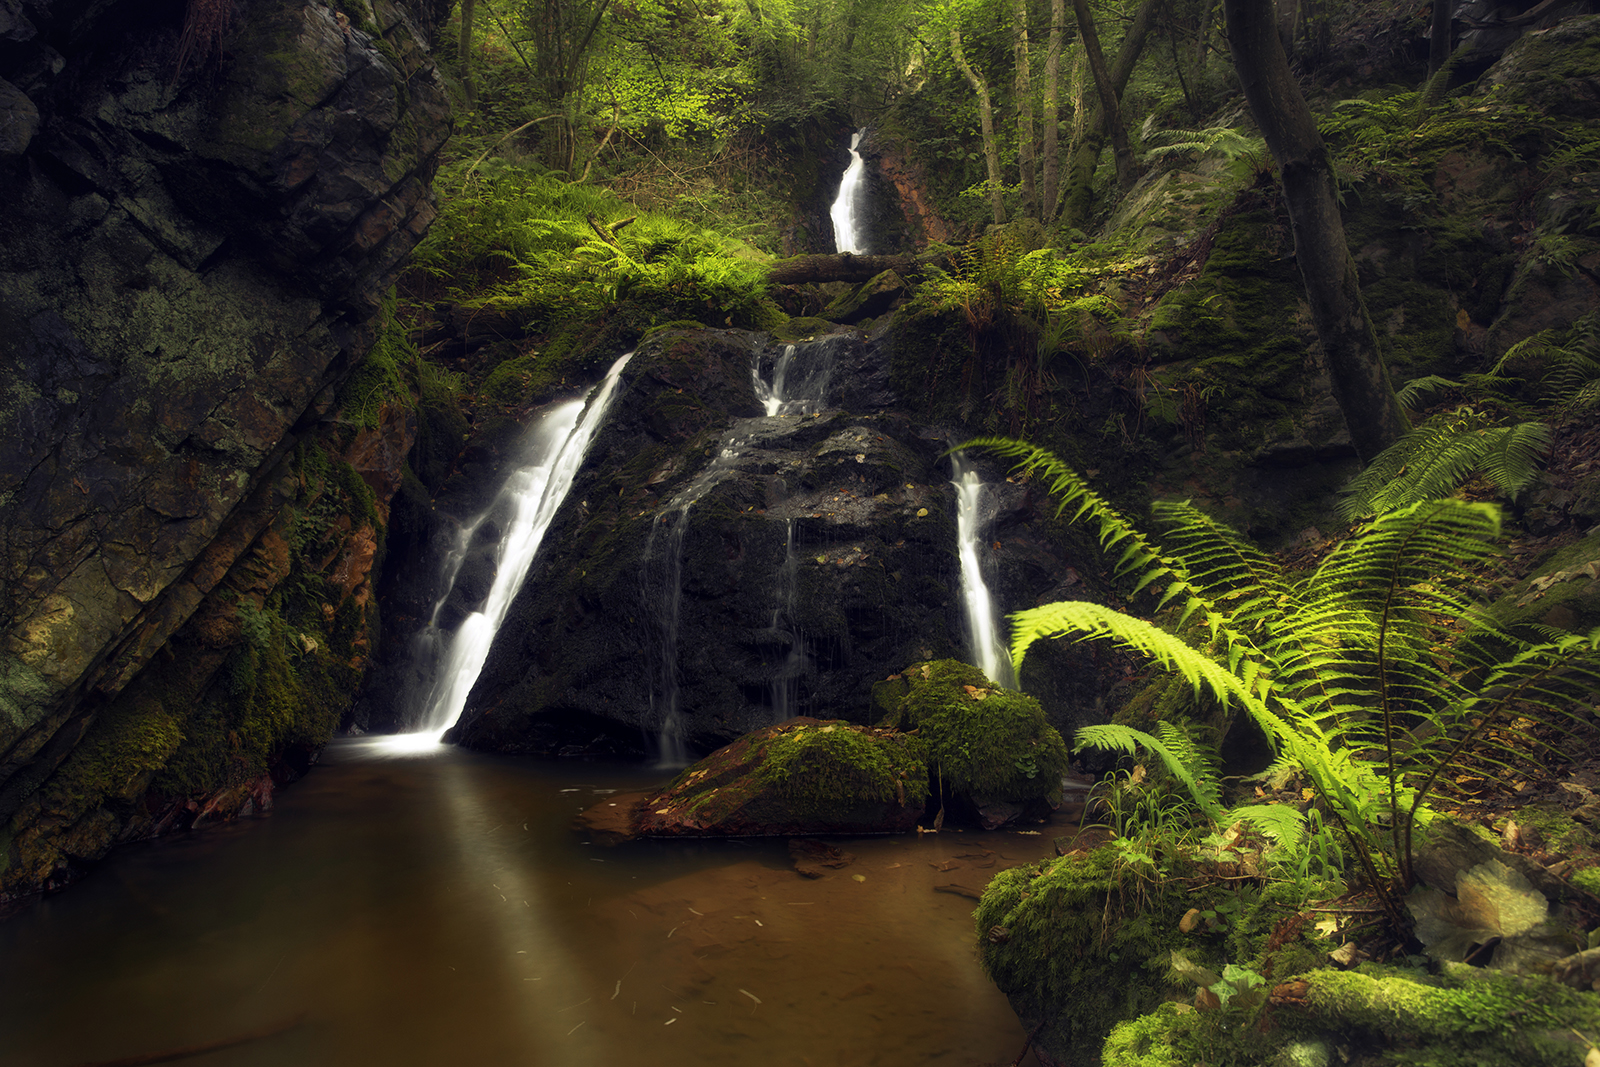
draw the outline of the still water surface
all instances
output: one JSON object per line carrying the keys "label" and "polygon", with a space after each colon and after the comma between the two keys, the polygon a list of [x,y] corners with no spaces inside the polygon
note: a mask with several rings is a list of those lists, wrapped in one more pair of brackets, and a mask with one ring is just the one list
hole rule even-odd
{"label": "still water surface", "polygon": [[314,773],[281,794],[271,816],[122,849],[82,883],[0,925],[0,1061],[12,1067],[75,1067],[212,1047],[178,1061],[199,1067],[510,1065],[570,1067],[630,1065],[1009,1065],[1024,1041],[1021,1026],[975,961],[970,900],[935,886],[982,886],[997,870],[1047,854],[1052,834],[961,833],[839,841],[856,862],[815,881],[794,873],[783,839],[693,843],[642,842],[607,850],[570,830],[573,815],[619,790],[652,788],[663,775],[636,767],[527,762],[448,749],[433,757],[384,758],[370,741],[331,744]]}

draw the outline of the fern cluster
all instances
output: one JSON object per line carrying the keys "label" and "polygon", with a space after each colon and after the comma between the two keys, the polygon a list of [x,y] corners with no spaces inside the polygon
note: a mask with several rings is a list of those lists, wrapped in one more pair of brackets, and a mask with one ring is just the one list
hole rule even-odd
{"label": "fern cluster", "polygon": [[492,159],[477,170],[450,178],[454,193],[415,255],[417,264],[440,279],[454,299],[465,307],[493,311],[519,320],[531,329],[548,329],[565,321],[596,317],[621,300],[632,299],[655,310],[656,321],[717,317],[745,327],[767,325],[775,312],[767,298],[764,256],[739,243],[665,215],[635,212],[630,205],[598,187],[569,182]]}
{"label": "fern cluster", "polygon": [[[1525,750],[1503,750],[1504,759],[1524,758],[1533,738],[1507,731],[1524,719],[1559,723],[1585,714],[1600,683],[1600,632],[1531,642],[1501,627],[1474,599],[1473,586],[1498,557],[1501,525],[1497,507],[1454,500],[1432,500],[1381,514],[1304,576],[1290,577],[1269,557],[1236,533],[1183,502],[1154,504],[1154,519],[1169,532],[1160,545],[1144,536],[1065,464],[1041,449],[1013,440],[990,438],[967,443],[1018,460],[1020,470],[1040,476],[1074,518],[1092,518],[1106,550],[1121,549],[1116,570],[1139,591],[1148,590],[1168,627],[1091,602],[1057,602],[1013,614],[1012,654],[1018,669],[1032,644],[1047,638],[1107,639],[1142,653],[1256,722],[1279,751],[1277,770],[1295,769],[1310,782],[1375,886],[1409,885],[1411,831],[1444,772],[1493,757],[1493,746],[1515,742]],[[1078,734],[1078,744],[1126,749],[1136,744],[1158,755],[1213,820],[1262,820],[1260,809],[1223,812],[1211,785],[1193,776],[1171,742],[1117,726],[1100,726]],[[1211,640],[1195,649],[1174,632],[1188,619],[1202,620]],[[1286,835],[1285,812],[1274,812],[1273,833]]]}

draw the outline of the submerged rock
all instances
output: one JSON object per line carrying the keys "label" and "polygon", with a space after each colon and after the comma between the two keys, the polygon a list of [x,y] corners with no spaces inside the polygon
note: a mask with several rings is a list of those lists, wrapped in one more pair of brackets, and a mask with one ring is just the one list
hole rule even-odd
{"label": "submerged rock", "polygon": [[927,791],[927,767],[919,739],[895,731],[801,717],[748,735],[700,760],[647,802],[637,818],[637,829],[642,835],[668,837],[899,833],[909,831],[923,814]]}

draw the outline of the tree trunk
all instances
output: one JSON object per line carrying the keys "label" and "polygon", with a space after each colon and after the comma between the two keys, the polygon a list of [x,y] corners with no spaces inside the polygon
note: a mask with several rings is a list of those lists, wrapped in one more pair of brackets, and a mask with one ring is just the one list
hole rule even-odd
{"label": "tree trunk", "polygon": [[1224,14],[1235,65],[1248,105],[1279,168],[1299,265],[1336,400],[1341,408],[1360,459],[1366,463],[1402,435],[1409,424],[1393,391],[1359,288],[1356,269],[1342,226],[1331,163],[1314,119],[1292,75],[1272,17],[1271,0],[1224,0]]}
{"label": "tree trunk", "polygon": [[1433,0],[1431,23],[1430,27],[1429,76],[1436,75],[1449,58],[1452,50],[1452,18],[1453,0]]}
{"label": "tree trunk", "polygon": [[1100,108],[1104,111],[1103,126],[1111,135],[1119,185],[1125,189],[1132,185],[1133,157],[1120,109],[1120,95],[1125,87],[1114,82],[1105,62],[1094,21],[1086,0],[1073,0],[1079,31],[1095,81]]}
{"label": "tree trunk", "polygon": [[969,64],[964,55],[959,28],[952,26],[950,32],[953,58],[958,68],[972,86],[979,99],[981,133],[985,153],[989,190],[994,224],[999,225],[1005,223],[1005,215],[999,158],[993,122],[993,109],[989,91],[984,81]]}
{"label": "tree trunk", "polygon": [[1035,134],[1033,120],[1029,42],[1027,25],[1028,17],[1027,0],[1014,0],[1014,35],[1015,77],[1014,84],[1017,114],[1018,158],[1022,199],[1022,212],[1025,217],[1039,217],[1035,172],[1037,167],[1034,146]]}
{"label": "tree trunk", "polygon": [[1055,214],[1059,181],[1058,135],[1059,131],[1059,81],[1065,14],[1065,0],[1051,0],[1051,25],[1044,76],[1042,111],[1043,138],[1042,143],[1042,193],[1039,216],[1041,221],[1048,225]]}
{"label": "tree trunk", "polygon": [[[1066,201],[1063,222],[1068,227],[1080,227],[1086,223],[1092,204],[1092,184],[1100,153],[1106,137],[1106,112],[1102,100],[1091,114],[1084,140],[1072,158],[1067,180]],[[1143,48],[1154,19],[1155,10],[1164,0],[1143,0],[1125,37],[1110,75],[1113,94],[1118,99],[1124,90]]]}
{"label": "tree trunk", "polygon": [[803,255],[774,262],[768,269],[768,281],[774,284],[794,284],[837,281],[852,282],[866,281],[887,270],[896,270],[903,274],[916,269],[917,259],[913,256],[872,256],[843,253],[831,254]]}
{"label": "tree trunk", "polygon": [[473,77],[472,65],[474,44],[473,39],[476,0],[461,0],[459,9],[460,21],[460,30],[458,40],[458,55],[461,71],[462,86],[469,110],[475,110],[477,105],[476,89]]}

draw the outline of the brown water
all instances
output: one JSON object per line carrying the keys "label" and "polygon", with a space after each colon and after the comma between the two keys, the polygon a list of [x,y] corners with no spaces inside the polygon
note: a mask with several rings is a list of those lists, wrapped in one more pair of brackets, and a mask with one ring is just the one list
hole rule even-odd
{"label": "brown water", "polygon": [[309,777],[281,795],[271,816],[121,850],[82,883],[0,925],[0,1062],[12,1067],[64,1067],[208,1047],[178,1062],[204,1067],[247,1065],[618,1067],[625,1065],[1009,1065],[1024,1043],[1020,1024],[975,961],[970,900],[935,886],[981,887],[995,871],[1048,853],[1052,834],[946,833],[837,841],[856,861],[815,881],[794,873],[783,840],[591,846],[568,828],[575,813],[617,791],[655,785],[662,775],[637,768],[523,762],[450,750],[432,758],[377,758],[364,742],[340,742]]}

